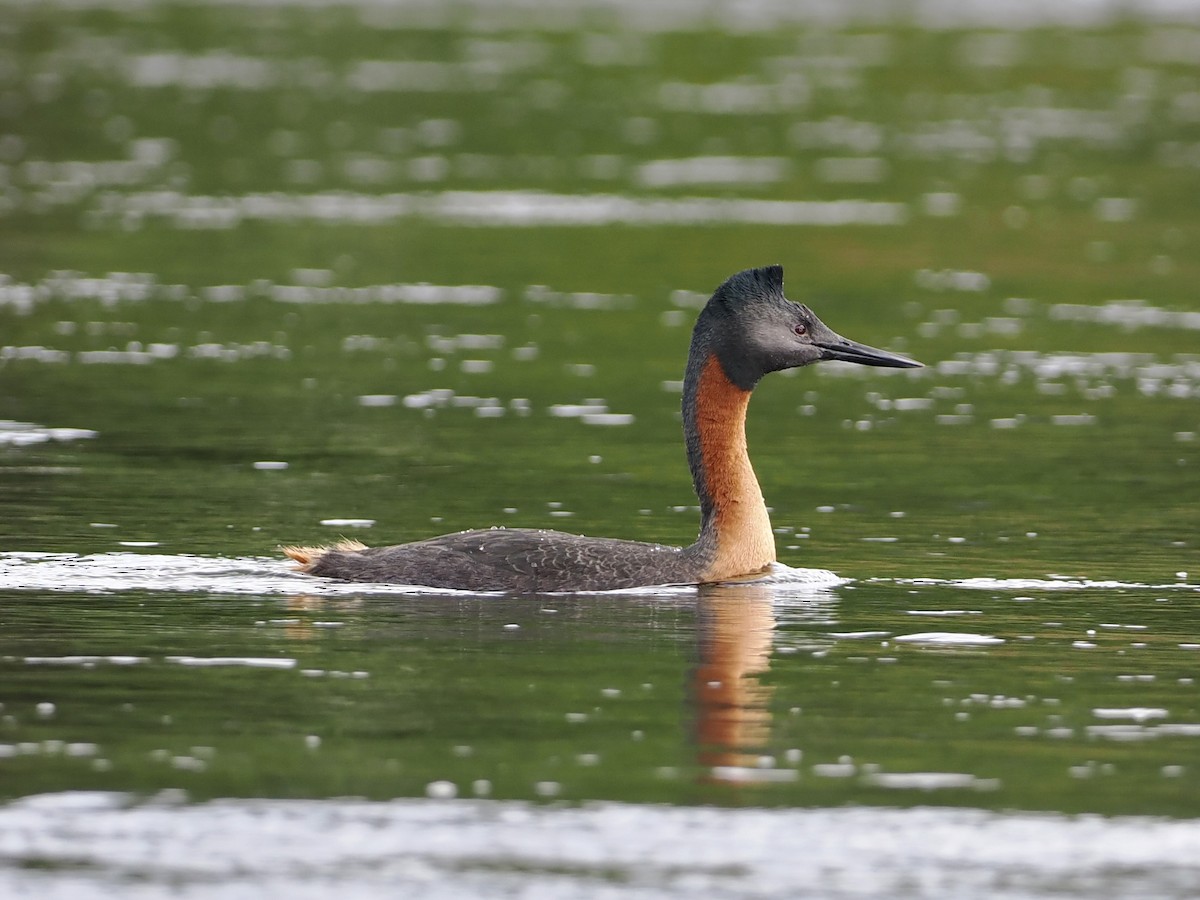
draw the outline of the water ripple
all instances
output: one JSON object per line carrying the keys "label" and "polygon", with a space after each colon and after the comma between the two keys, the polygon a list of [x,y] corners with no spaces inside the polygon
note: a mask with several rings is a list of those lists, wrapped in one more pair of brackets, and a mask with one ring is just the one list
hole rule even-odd
{"label": "water ripple", "polygon": [[[134,591],[192,593],[331,596],[373,594],[438,594],[461,595],[478,593],[411,585],[347,583],[316,578],[297,572],[288,561],[266,557],[236,558],[118,552],[88,555],[36,552],[0,552],[0,590],[45,591],[108,594]],[[770,587],[770,595],[778,600],[787,600],[797,593],[806,596],[846,582],[826,570],[793,568],[776,563],[767,575],[740,583]],[[610,592],[640,596],[676,596],[695,593],[695,585],[665,585]]]}
{"label": "water ripple", "polygon": [[[428,899],[476,896],[604,900],[608,898],[745,897],[1073,897],[1118,896],[1191,897],[1200,874],[1200,832],[1193,822],[1144,817],[1078,817],[933,808],[723,809],[600,803],[569,807],[464,800],[324,801],[225,800],[189,806],[172,793],[138,804],[129,795],[96,791],[37,795],[0,807],[0,833],[5,835],[0,872],[0,893],[10,896],[101,898],[263,896],[368,898],[418,895]],[[924,783],[960,777],[920,772],[899,784]]]}

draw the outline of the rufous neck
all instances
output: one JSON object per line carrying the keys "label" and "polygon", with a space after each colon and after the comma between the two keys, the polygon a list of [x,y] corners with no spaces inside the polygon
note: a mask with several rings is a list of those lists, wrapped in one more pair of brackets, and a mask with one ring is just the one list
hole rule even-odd
{"label": "rufous neck", "polygon": [[745,420],[751,392],[735,385],[726,374],[716,353],[702,351],[689,361],[683,401],[683,415],[689,465],[701,509],[701,529],[695,548],[705,556],[705,580],[719,580],[758,573],[775,560],[774,539],[766,506],[747,451]]}

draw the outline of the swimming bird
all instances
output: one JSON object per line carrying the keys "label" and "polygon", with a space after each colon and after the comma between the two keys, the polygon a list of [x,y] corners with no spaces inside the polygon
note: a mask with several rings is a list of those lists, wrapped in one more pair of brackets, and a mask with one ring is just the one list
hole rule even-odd
{"label": "swimming bird", "polygon": [[356,541],[344,541],[331,547],[286,547],[282,550],[309,574],[357,582],[394,583],[478,591],[529,592],[605,591],[653,585],[714,583],[765,573],[776,560],[774,536],[760,487],[748,457],[745,430],[746,411],[753,389],[767,373],[834,359],[871,366],[910,368],[922,365],[916,361],[842,338],[822,323],[807,306],[790,300],[784,294],[781,265],[741,271],[721,284],[704,306],[694,326],[684,377],[682,413],[686,453],[701,511],[700,533],[692,545],[681,547],[626,540],[580,536],[551,530],[506,528],[466,531],[394,546],[369,548]]}

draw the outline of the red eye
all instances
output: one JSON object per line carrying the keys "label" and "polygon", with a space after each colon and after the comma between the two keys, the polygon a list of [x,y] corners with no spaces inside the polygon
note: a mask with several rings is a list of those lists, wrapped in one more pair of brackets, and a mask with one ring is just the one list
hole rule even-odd
{"label": "red eye", "polygon": [[808,330],[807,325],[800,323],[794,326],[793,330],[796,335],[801,336],[807,334]]}

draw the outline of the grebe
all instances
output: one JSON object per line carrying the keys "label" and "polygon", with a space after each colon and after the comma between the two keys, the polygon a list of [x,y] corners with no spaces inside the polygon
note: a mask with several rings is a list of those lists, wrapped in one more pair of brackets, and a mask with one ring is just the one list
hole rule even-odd
{"label": "grebe", "polygon": [[785,298],[781,265],[743,271],[725,281],[705,304],[694,327],[683,384],[682,415],[687,457],[702,513],[697,541],[686,547],[572,535],[552,530],[504,528],[466,531],[395,546],[369,548],[356,541],[344,541],[331,547],[285,547],[283,553],[300,563],[302,572],[354,582],[395,583],[479,591],[535,592],[602,591],[655,585],[712,583],[764,573],[776,559],[774,536],[763,497],[747,453],[744,418],[753,388],[765,374],[828,359],[874,366],[902,368],[920,367],[918,362],[844,339],[825,326],[808,307]]}

